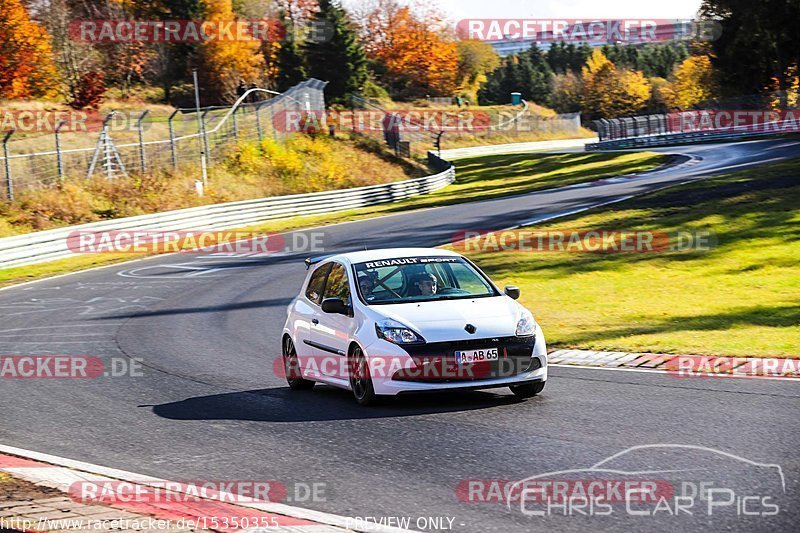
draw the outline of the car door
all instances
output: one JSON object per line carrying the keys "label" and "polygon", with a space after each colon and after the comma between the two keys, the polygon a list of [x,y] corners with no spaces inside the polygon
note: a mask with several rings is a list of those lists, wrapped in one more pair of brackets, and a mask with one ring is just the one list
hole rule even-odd
{"label": "car door", "polygon": [[295,318],[293,328],[295,343],[300,365],[304,369],[309,368],[310,359],[318,356],[319,352],[314,347],[312,342],[312,333],[317,326],[321,312],[320,306],[322,299],[326,281],[333,265],[331,262],[320,266],[312,273],[301,297],[296,300],[293,314]]}
{"label": "car door", "polygon": [[[320,371],[324,373],[326,377],[345,380],[348,374],[342,369],[346,369],[346,356],[350,340],[356,326],[356,321],[352,316],[322,312],[320,308],[319,317],[319,323],[312,330],[312,341],[315,348],[319,350],[321,355],[336,358],[320,365]],[[334,263],[326,283],[322,300],[330,298],[338,298],[349,304],[352,304],[350,282],[347,270],[342,263]]]}

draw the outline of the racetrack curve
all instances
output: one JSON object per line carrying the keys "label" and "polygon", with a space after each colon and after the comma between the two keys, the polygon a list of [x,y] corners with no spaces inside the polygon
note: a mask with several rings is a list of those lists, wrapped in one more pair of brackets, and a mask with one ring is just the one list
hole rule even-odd
{"label": "racetrack curve", "polygon": [[[646,518],[623,514],[605,518],[572,516],[531,517],[501,505],[458,501],[457,484],[468,479],[519,479],[546,472],[588,467],[633,445],[675,443],[704,446],[784,468],[787,499],[800,503],[800,460],[798,454],[800,391],[797,383],[774,380],[686,380],[660,374],[553,368],[544,395],[520,404],[505,390],[403,398],[377,408],[359,408],[348,393],[319,385],[313,391],[291,392],[273,371],[287,306],[304,278],[303,253],[275,256],[233,257],[184,254],[158,257],[0,290],[0,355],[58,354],[142,358],[144,376],[72,380],[3,380],[0,384],[0,443],[167,479],[268,480],[329,483],[327,500],[296,505],[347,516],[450,516],[456,531],[596,530],[698,528],[789,531],[800,521],[798,506],[787,506],[776,516],[744,518],[733,513],[676,518],[667,514]],[[800,141],[783,139],[662,149],[695,157],[693,161],[632,178],[397,214],[322,228],[326,252],[397,246],[435,246],[449,241],[458,231],[501,229],[613,201],[673,184],[800,155]]]}

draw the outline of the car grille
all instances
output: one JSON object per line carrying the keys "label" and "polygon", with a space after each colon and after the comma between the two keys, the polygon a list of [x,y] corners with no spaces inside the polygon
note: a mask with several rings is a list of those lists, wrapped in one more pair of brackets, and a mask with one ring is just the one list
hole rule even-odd
{"label": "car grille", "polygon": [[[510,377],[520,373],[535,370],[541,367],[541,361],[532,355],[536,337],[501,337],[443,342],[404,347],[416,364],[416,370],[400,370],[394,373],[392,379],[403,381],[440,383],[472,381]],[[499,359],[495,361],[488,361],[462,365],[456,363],[455,352],[461,350],[495,348],[499,349]]]}

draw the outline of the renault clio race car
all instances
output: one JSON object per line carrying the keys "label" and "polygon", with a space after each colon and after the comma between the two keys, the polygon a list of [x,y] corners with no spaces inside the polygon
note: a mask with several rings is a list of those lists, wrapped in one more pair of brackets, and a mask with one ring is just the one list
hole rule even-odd
{"label": "renault clio race car", "polygon": [[309,271],[300,293],[287,308],[288,315],[282,334],[283,369],[291,389],[307,389],[320,382],[352,391],[357,402],[363,405],[374,403],[379,397],[415,392],[457,389],[483,389],[509,387],[516,396],[524,398],[535,396],[543,390],[547,377],[547,357],[545,338],[531,313],[517,302],[519,289],[508,285],[502,293],[485,274],[468,259],[456,253],[439,249],[409,248],[362,251],[306,260]]}

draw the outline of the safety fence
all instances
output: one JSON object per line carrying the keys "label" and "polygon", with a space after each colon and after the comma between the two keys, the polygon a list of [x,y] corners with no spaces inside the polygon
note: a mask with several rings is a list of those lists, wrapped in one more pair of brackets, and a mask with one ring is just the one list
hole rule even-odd
{"label": "safety fence", "polygon": [[546,116],[532,112],[527,102],[523,100],[519,106],[508,106],[504,108],[454,107],[441,108],[385,109],[379,102],[354,95],[351,99],[351,110],[355,115],[359,109],[379,114],[381,127],[356,128],[357,132],[383,141],[399,155],[407,157],[424,153],[431,148],[439,152],[447,146],[462,143],[481,145],[494,143],[501,138],[511,142],[529,135],[547,138],[552,136],[573,137],[580,135],[580,113]]}
{"label": "safety fence", "polygon": [[76,131],[60,132],[58,126],[53,133],[34,135],[10,130],[3,135],[0,157],[0,198],[13,199],[15,193],[26,189],[46,187],[71,179],[79,179],[98,174],[112,180],[121,176],[180,170],[185,170],[199,177],[202,165],[212,166],[224,157],[229,146],[238,141],[260,141],[267,137],[279,138],[287,133],[282,123],[289,112],[326,108],[323,92],[326,82],[310,78],[281,94],[256,87],[241,95],[233,106],[196,109],[155,108],[148,111],[117,111],[104,116],[94,132]]}

